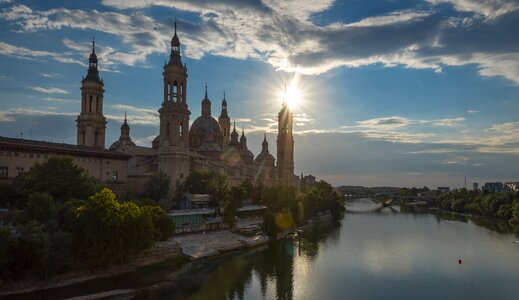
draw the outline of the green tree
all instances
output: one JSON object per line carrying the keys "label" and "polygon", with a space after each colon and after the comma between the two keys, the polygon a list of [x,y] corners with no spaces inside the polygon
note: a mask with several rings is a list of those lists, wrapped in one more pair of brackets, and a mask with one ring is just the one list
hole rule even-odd
{"label": "green tree", "polygon": [[161,199],[167,199],[168,193],[170,186],[170,180],[168,176],[164,172],[160,171],[159,173],[153,174],[145,184],[144,189],[143,197],[152,199],[158,203]]}
{"label": "green tree", "polygon": [[43,224],[55,218],[57,213],[59,209],[59,205],[48,193],[42,192],[34,192],[28,195],[27,202],[27,206],[26,210],[32,218]]}
{"label": "green tree", "polygon": [[196,171],[189,174],[183,184],[181,188],[183,193],[188,192],[194,194],[210,194],[210,183],[211,179],[215,174],[209,171],[203,170],[201,171]]}
{"label": "green tree", "polygon": [[224,207],[224,222],[232,228],[236,225],[236,221],[239,208],[242,207],[243,201],[246,197],[246,191],[241,185],[236,187],[231,187],[229,197],[228,197]]}
{"label": "green tree", "polygon": [[72,199],[85,199],[93,194],[101,188],[99,181],[95,178],[89,175],[86,170],[74,164],[72,157],[68,156],[51,156],[42,163],[35,163],[28,172],[23,173],[14,180],[13,184],[16,189],[26,196],[33,192],[45,192],[51,195],[53,199],[63,202]]}
{"label": "green tree", "polygon": [[144,209],[138,206],[133,202],[118,203],[113,192],[105,188],[93,196],[89,197],[85,204],[76,210],[77,219],[73,228],[74,232],[74,247],[78,257],[93,264],[120,262],[124,261],[129,257],[138,253],[152,245],[156,237],[156,230],[151,215]]}
{"label": "green tree", "polygon": [[215,209],[215,214],[220,216],[220,209],[221,205],[225,203],[229,196],[230,188],[229,179],[226,174],[222,173],[211,172],[210,175],[211,175],[209,183],[209,193],[211,196],[211,203]]}

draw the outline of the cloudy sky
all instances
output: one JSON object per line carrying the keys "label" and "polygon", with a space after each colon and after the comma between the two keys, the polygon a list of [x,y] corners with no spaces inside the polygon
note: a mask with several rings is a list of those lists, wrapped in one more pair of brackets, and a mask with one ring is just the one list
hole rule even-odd
{"label": "cloudy sky", "polygon": [[162,100],[162,67],[168,55],[175,17],[188,71],[188,102],[193,120],[199,115],[204,86],[207,82],[214,115],[219,113],[223,90],[227,93],[230,115],[247,134],[250,147],[257,155],[264,130],[268,135],[271,152],[275,155],[276,114],[280,107],[283,83],[296,81],[305,101],[295,110],[296,173],[310,173],[336,184],[376,186],[463,186],[465,176],[470,185],[474,182],[519,180],[519,0],[326,0],[322,1],[166,0],[39,1],[0,0],[0,135],[14,137],[23,132],[24,138],[75,143],[75,118],[79,110],[80,82],[86,71],[92,37],[95,36],[102,77],[105,83],[105,113],[108,120],[107,146],[117,139],[122,119],[127,110],[133,141],[146,146],[158,133],[157,110]]}

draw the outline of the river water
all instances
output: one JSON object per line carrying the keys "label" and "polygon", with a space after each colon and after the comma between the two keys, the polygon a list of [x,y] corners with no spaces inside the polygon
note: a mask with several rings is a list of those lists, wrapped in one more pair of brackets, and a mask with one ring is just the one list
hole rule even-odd
{"label": "river water", "polygon": [[347,202],[348,213],[340,223],[329,223],[306,229],[301,238],[277,241],[263,247],[190,263],[180,268],[165,268],[144,270],[113,278],[100,280],[29,295],[36,298],[58,298],[128,290],[132,292],[112,298],[117,299],[459,299],[519,299],[519,245],[517,236],[509,232],[506,225],[480,219],[475,222],[495,230],[476,225],[473,221],[450,216],[446,219],[434,214],[406,213],[390,208],[376,209],[377,205],[368,198]]}

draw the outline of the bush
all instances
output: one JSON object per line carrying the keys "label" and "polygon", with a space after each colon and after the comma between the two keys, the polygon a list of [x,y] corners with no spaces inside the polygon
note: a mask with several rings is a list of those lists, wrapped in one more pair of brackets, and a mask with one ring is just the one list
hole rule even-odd
{"label": "bush", "polygon": [[47,193],[43,192],[34,192],[29,195],[27,201],[27,206],[26,210],[31,217],[39,222],[43,224],[56,217],[57,212],[59,208],[59,204]]}

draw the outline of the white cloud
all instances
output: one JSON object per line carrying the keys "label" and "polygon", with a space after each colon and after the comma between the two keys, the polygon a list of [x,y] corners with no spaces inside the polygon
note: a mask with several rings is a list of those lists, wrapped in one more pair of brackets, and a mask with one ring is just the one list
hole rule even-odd
{"label": "white cloud", "polygon": [[467,113],[472,114],[476,114],[481,112],[478,110],[468,110]]}
{"label": "white cloud", "polygon": [[457,10],[465,12],[471,12],[479,14],[491,19],[510,13],[514,11],[519,10],[519,2],[515,0],[428,0],[429,2],[434,4],[447,3],[452,4]]}
{"label": "white cloud", "polygon": [[51,94],[67,94],[69,93],[65,90],[59,88],[51,87],[29,87],[32,89],[39,92]]}
{"label": "white cloud", "polygon": [[59,74],[53,73],[40,73],[40,75],[46,78],[54,78]]}

